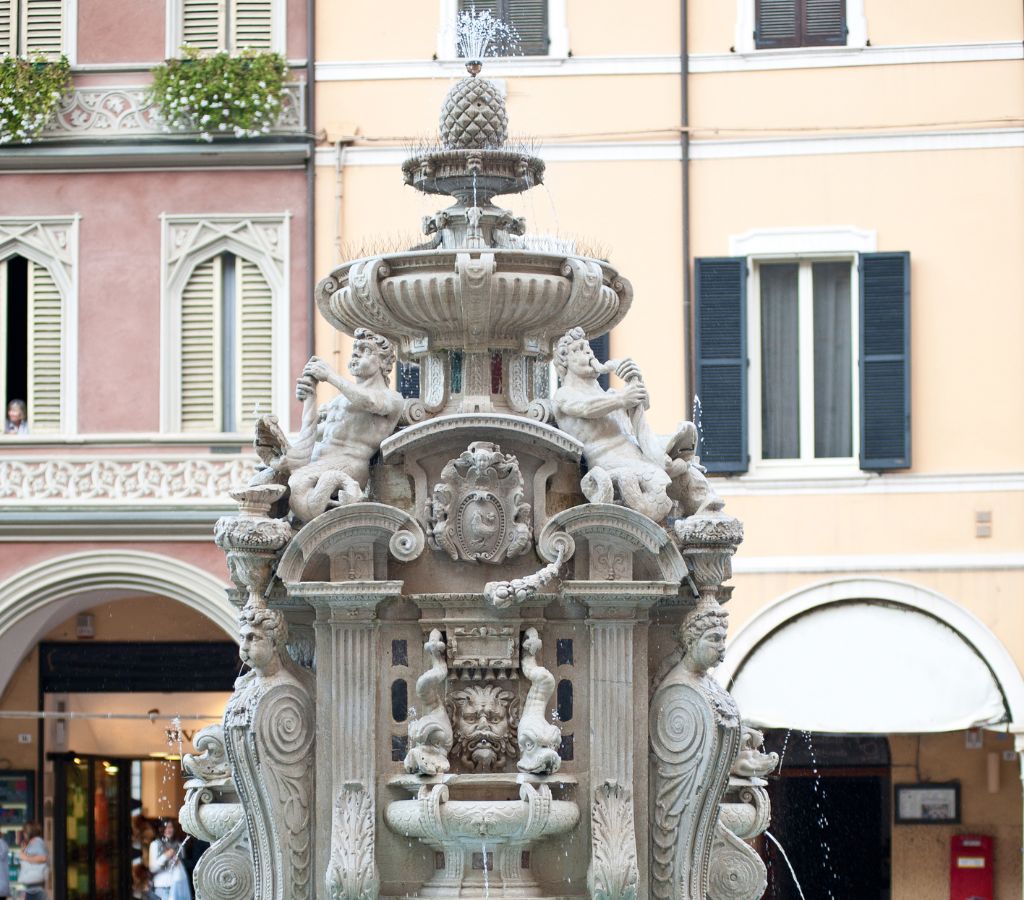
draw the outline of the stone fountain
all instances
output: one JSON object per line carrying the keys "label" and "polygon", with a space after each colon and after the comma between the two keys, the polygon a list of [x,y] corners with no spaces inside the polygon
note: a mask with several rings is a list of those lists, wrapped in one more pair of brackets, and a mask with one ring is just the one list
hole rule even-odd
{"label": "stone fountain", "polygon": [[[296,380],[303,427],[292,439],[268,416],[256,426],[260,463],[250,482],[234,491],[240,514],[217,522],[216,542],[226,553],[240,611],[240,655],[250,670],[239,678],[222,724],[204,730],[184,763],[189,776],[181,820],[190,833],[211,843],[194,873],[199,900],[360,900],[385,897],[755,899],[765,888],[765,868],[747,841],[768,827],[764,777],[776,763],[708,672],[723,658],[731,558],[743,536],[704,477],[692,423],[659,437],[644,418],[649,399],[640,368],[630,359],[599,364],[587,341],[615,327],[634,301],[630,282],[606,261],[581,256],[571,244],[530,236],[523,221],[492,201],[542,183],[544,163],[508,142],[506,109],[498,87],[480,76],[480,58],[469,59],[469,76],[453,86],[442,106],[439,145],[426,148],[402,166],[407,185],[455,201],[422,223],[427,241],[413,249],[346,262],[318,283],[316,301],[326,320],[355,339],[347,379],[314,356]],[[389,386],[397,359],[419,366],[419,396],[406,400]],[[597,378],[613,371],[623,386],[605,391]],[[319,405],[321,382],[338,393]]]}

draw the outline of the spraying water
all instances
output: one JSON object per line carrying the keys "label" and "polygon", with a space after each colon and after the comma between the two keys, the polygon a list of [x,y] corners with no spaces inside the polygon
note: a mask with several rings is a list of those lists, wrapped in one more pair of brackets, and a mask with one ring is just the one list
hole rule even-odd
{"label": "spraying water", "polygon": [[482,840],[483,873],[484,883],[484,889],[485,897],[489,898],[489,877],[488,856],[486,842]]}
{"label": "spraying water", "polygon": [[479,61],[489,56],[508,56],[516,54],[519,44],[519,34],[513,26],[500,19],[496,18],[487,10],[478,10],[472,5],[470,9],[459,14],[456,23],[456,43],[458,55],[469,61]]}
{"label": "spraying water", "polygon": [[788,855],[779,841],[769,832],[765,830],[764,835],[773,842],[780,852],[787,865],[794,883],[800,896],[801,900],[806,900],[805,896]]}

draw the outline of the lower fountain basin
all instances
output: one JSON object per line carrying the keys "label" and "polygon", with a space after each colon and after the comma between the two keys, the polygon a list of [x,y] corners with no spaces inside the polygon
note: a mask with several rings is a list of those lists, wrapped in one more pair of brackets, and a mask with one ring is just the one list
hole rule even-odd
{"label": "lower fountain basin", "polygon": [[[416,838],[444,855],[444,864],[415,896],[422,898],[480,898],[499,897],[535,900],[551,896],[543,893],[523,864],[531,847],[544,838],[569,832],[579,822],[579,808],[574,801],[552,799],[550,785],[543,779],[535,779],[533,783],[515,775],[449,776],[445,779],[395,778],[391,784],[418,792],[416,799],[392,802],[385,811],[385,820],[390,828],[399,835]],[[451,800],[451,788],[464,781],[462,785],[475,793],[490,785],[499,788],[518,784],[520,800],[484,799]],[[570,779],[561,779],[555,783],[565,784]]]}

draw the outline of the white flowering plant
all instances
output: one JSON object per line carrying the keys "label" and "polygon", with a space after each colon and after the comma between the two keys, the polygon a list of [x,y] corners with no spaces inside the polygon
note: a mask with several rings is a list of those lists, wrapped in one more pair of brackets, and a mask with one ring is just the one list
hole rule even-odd
{"label": "white flowering plant", "polygon": [[0,143],[31,143],[55,113],[71,87],[71,69],[67,58],[62,56],[56,61],[51,61],[40,55],[32,59],[9,56],[0,59]]}
{"label": "white flowering plant", "polygon": [[225,52],[205,56],[198,49],[185,47],[182,58],[168,60],[153,70],[152,98],[166,129],[195,132],[201,140],[212,141],[215,136],[258,137],[268,133],[280,115],[287,68],[285,60],[280,54],[247,50],[235,57]]}

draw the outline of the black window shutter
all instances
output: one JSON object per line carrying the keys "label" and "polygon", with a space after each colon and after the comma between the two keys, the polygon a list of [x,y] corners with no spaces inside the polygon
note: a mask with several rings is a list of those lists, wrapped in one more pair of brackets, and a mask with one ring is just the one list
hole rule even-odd
{"label": "black window shutter", "polygon": [[755,48],[760,49],[795,47],[800,46],[800,0],[756,0]]}
{"label": "black window shutter", "polygon": [[845,0],[804,0],[803,39],[802,46],[844,46],[846,42],[846,33]]}
{"label": "black window shutter", "polygon": [[519,52],[526,56],[537,55],[547,55],[549,45],[547,16],[548,0],[505,0],[502,4],[506,20],[517,30],[519,37]]}
{"label": "black window shutter", "polygon": [[911,463],[910,400],[910,257],[908,252],[863,254],[860,259],[860,466],[866,470],[908,469]]}
{"label": "black window shutter", "polygon": [[696,314],[696,388],[700,403],[701,462],[710,472],[739,473],[747,470],[749,462],[747,427],[746,289],[747,263],[745,258],[704,258],[695,260]]}
{"label": "black window shutter", "polygon": [[547,16],[548,0],[459,0],[459,13],[475,9],[478,14],[484,11],[514,27],[519,37],[519,44],[517,52],[527,56],[534,55],[547,55],[549,45]]}
{"label": "black window shutter", "polygon": [[420,386],[420,368],[418,364],[409,362],[399,362],[397,377],[397,385],[399,393],[406,399],[415,399],[419,398]]}
{"label": "black window shutter", "polygon": [[[596,359],[602,363],[608,362],[610,350],[610,333],[606,333],[594,339],[589,342]],[[598,378],[601,387],[607,390],[609,386],[609,379],[608,375],[603,375]]]}

